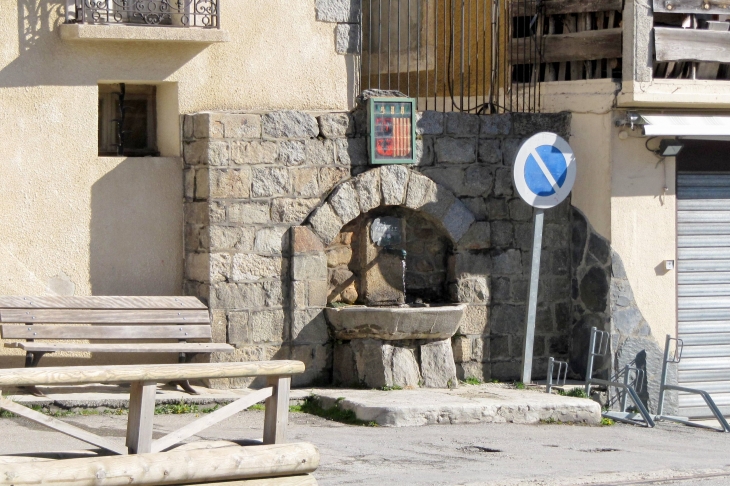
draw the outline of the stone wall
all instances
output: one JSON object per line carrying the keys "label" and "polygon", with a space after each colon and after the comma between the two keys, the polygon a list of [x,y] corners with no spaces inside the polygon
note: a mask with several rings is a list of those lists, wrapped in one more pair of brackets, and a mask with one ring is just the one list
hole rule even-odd
{"label": "stone wall", "polygon": [[[425,216],[448,237],[446,299],[470,304],[452,344],[459,378],[514,379],[519,377],[532,232],[532,210],[512,192],[511,161],[522,140],[536,132],[553,131],[568,137],[569,115],[523,114],[482,116],[454,113],[424,112],[418,120],[418,163],[413,166],[367,167],[367,116],[362,106],[352,113],[329,113],[318,116],[302,112],[240,113],[202,113],[186,117],[184,122],[186,245],[186,293],[206,299],[213,315],[215,340],[236,345],[234,356],[213,356],[214,360],[246,360],[290,357],[307,363],[307,373],[294,379],[297,384],[331,382],[332,344],[322,310],[327,304],[328,277],[327,264],[334,246],[347,246],[341,238],[344,225],[377,207],[402,206]],[[544,377],[547,357],[566,358],[569,350],[570,292],[570,203],[547,211],[533,376]]]}

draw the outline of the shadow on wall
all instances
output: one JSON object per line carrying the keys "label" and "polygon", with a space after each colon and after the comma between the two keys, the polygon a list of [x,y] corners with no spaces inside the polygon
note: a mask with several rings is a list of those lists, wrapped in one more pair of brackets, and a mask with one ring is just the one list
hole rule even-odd
{"label": "shadow on wall", "polygon": [[[191,43],[176,44],[174,49],[157,43],[130,43],[108,42],[100,43],[79,41],[75,42],[62,41],[59,34],[59,27],[65,20],[65,0],[17,0],[18,57],[0,69],[0,87],[49,86],[83,86],[96,83],[100,79],[130,79],[130,73],[141,73],[134,78],[153,80],[166,79],[208,46]],[[11,44],[13,39],[2,39]]]}
{"label": "shadow on wall", "polygon": [[92,295],[182,295],[183,259],[182,169],[180,158],[103,158],[100,162],[109,162],[115,166],[92,186],[91,200],[90,255],[90,280]]}

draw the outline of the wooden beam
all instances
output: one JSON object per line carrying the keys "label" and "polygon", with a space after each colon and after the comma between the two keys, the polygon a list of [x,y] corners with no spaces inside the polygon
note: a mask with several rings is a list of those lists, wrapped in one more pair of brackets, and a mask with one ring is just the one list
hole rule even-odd
{"label": "wooden beam", "polygon": [[289,395],[291,378],[288,376],[270,376],[268,379],[268,384],[273,387],[273,393],[267,400],[265,406],[265,416],[263,442],[266,444],[283,443],[286,439],[286,433],[288,422],[289,400]]}
{"label": "wooden beam", "polygon": [[123,446],[112,441],[66,423],[47,415],[41,413],[7,399],[0,397],[0,408],[4,409],[37,423],[90,444],[103,448],[116,454],[124,455],[128,453]]}
{"label": "wooden beam", "polygon": [[[547,15],[557,15],[578,13],[582,13],[623,10],[623,0],[543,0],[543,8],[542,12]],[[514,17],[521,16],[532,16],[536,14],[536,4],[535,0],[512,0],[512,14]]]}
{"label": "wooden beam", "polygon": [[61,351],[78,352],[115,352],[124,353],[135,352],[158,353],[209,353],[216,352],[231,353],[235,350],[232,346],[220,343],[129,343],[107,344],[94,343],[88,344],[66,343],[39,343],[35,342],[29,343],[22,342],[18,343],[6,343],[6,347],[20,348],[30,352],[57,352]]}
{"label": "wooden beam", "polygon": [[724,32],[718,31],[654,27],[656,61],[660,62],[675,61],[690,61],[709,62],[730,63],[730,32]]}
{"label": "wooden beam", "polygon": [[[622,54],[622,28],[578,32],[574,33],[548,36],[544,37],[543,54],[536,58],[541,62],[567,62],[591,60],[610,58],[620,58]],[[512,64],[534,64],[536,57],[534,49],[528,49],[529,39],[525,38],[513,39],[512,46]]]}
{"label": "wooden beam", "polygon": [[0,301],[0,309],[8,309],[12,308],[19,309],[61,308],[70,309],[198,309],[207,310],[207,308],[197,297],[135,296],[97,296],[75,297],[27,296],[1,296]]}
{"label": "wooden beam", "polygon": [[158,452],[164,451],[203,430],[210,427],[271,396],[274,389],[270,387],[256,391],[225,406],[153,442],[151,452]]}
{"label": "wooden beam", "polygon": [[36,463],[0,464],[0,478],[12,478],[12,484],[16,486],[43,485],[52,484],[60,486],[90,486],[102,484],[107,486],[148,485],[177,485],[260,478],[301,475],[313,472],[319,466],[319,453],[314,445],[307,443],[294,443],[243,447],[237,446],[205,450],[177,451],[136,455],[73,459],[45,462],[41,468]]}
{"label": "wooden beam", "polygon": [[127,429],[126,443],[129,454],[139,454],[152,452],[152,439],[155,398],[157,387],[155,382],[149,381],[143,382],[133,382],[131,388]]}
{"label": "wooden beam", "polygon": [[78,326],[74,325],[46,325],[6,324],[0,326],[3,339],[84,339],[88,340],[103,339],[174,339],[179,340],[202,339],[211,339],[211,325],[189,325],[185,324],[171,325],[121,325],[117,326],[99,325]]}
{"label": "wooden beam", "polygon": [[139,381],[152,381],[165,382],[188,379],[249,377],[256,376],[289,375],[301,373],[306,369],[302,361],[282,360],[278,361],[167,364],[139,365],[95,366],[0,369],[0,387],[13,386],[64,385],[100,383],[121,383]]}
{"label": "wooden beam", "polygon": [[653,0],[653,12],[668,13],[708,14],[714,14],[725,15],[730,14],[730,0]]}
{"label": "wooden beam", "polygon": [[69,309],[9,309],[0,311],[0,321],[8,323],[63,323],[80,324],[84,323],[133,324],[210,324],[210,318],[207,310],[169,310],[129,309],[121,310],[111,309],[107,310]]}

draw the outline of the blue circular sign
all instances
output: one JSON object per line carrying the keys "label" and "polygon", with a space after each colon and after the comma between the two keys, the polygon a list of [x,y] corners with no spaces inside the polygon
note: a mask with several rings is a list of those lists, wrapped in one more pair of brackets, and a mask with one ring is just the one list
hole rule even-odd
{"label": "blue circular sign", "polygon": [[518,152],[515,162],[513,175],[516,189],[523,200],[532,206],[545,209],[556,206],[566,198],[572,189],[576,174],[575,159],[572,149],[565,140],[553,133],[544,132],[536,135],[525,141]]}

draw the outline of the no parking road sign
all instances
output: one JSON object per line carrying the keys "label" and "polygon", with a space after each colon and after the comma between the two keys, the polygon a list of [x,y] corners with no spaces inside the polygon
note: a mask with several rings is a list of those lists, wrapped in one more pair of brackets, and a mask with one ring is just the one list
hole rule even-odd
{"label": "no parking road sign", "polygon": [[573,151],[567,142],[556,134],[543,132],[530,138],[522,144],[514,163],[513,177],[516,190],[525,202],[536,208],[534,216],[534,235],[532,251],[532,261],[525,331],[525,341],[523,358],[522,381],[526,384],[531,382],[533,351],[543,229],[545,209],[553,208],[565,200],[572,190],[576,177],[576,165]]}
{"label": "no parking road sign", "polygon": [[515,186],[521,198],[530,205],[542,209],[547,209],[558,205],[568,196],[573,187],[576,176],[576,165],[573,151],[567,142],[559,136],[552,133],[542,132],[530,138],[523,143],[516,157],[513,174]]}

